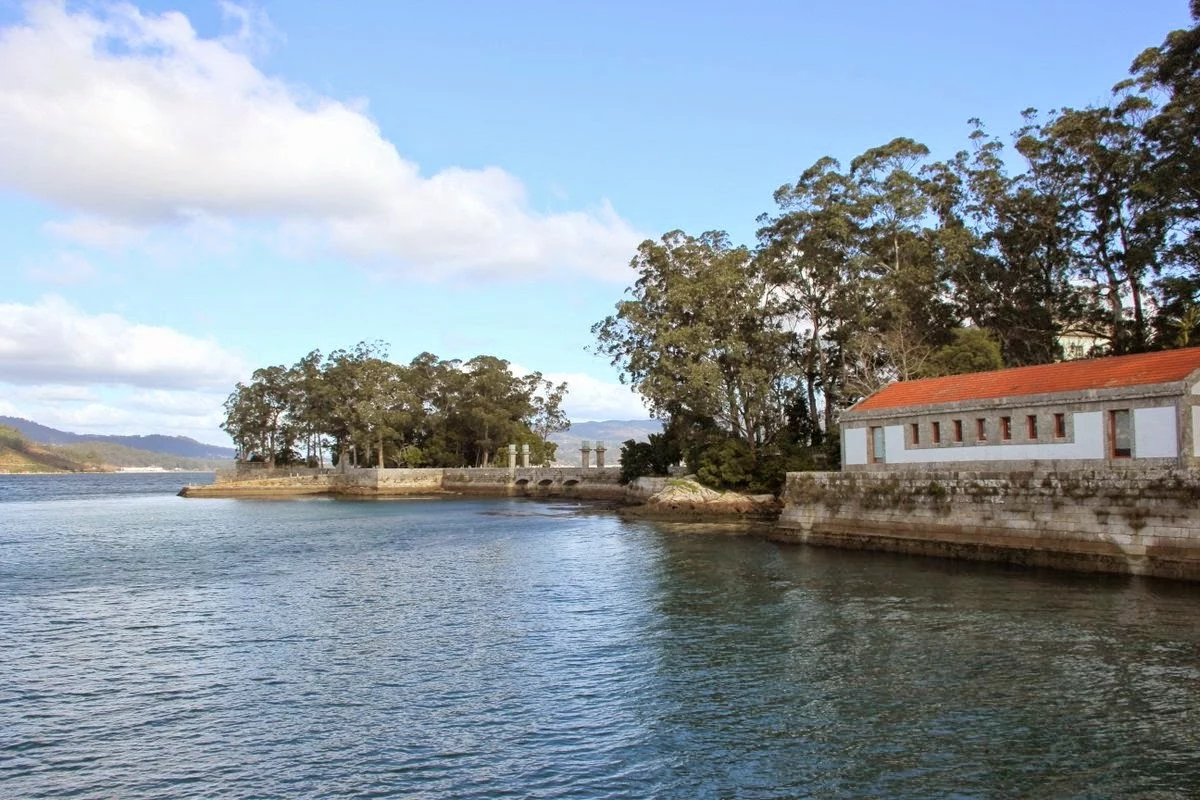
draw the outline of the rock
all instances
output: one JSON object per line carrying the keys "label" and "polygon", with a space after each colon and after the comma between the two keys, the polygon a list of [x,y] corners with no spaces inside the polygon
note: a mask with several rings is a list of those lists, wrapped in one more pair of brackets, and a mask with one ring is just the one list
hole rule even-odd
{"label": "rock", "polygon": [[725,491],[718,491],[703,486],[696,481],[684,478],[668,480],[665,488],[647,498],[644,505],[645,511],[653,515],[686,516],[735,516],[768,517],[777,515],[782,507],[774,495],[749,495]]}

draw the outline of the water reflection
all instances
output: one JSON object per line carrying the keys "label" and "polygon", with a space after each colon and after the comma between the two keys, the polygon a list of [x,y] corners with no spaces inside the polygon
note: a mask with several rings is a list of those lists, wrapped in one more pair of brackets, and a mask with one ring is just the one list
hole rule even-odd
{"label": "water reflection", "polygon": [[6,504],[0,521],[0,648],[6,669],[0,697],[0,796],[224,797],[417,795],[431,797],[836,797],[1183,796],[1199,783],[1200,591],[1189,585],[781,545],[716,529],[621,519],[572,506],[515,499],[392,503],[191,501],[149,491]]}

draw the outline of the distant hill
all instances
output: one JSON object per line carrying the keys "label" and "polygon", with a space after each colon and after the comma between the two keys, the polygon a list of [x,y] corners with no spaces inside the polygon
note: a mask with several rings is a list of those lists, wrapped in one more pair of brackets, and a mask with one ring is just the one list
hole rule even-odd
{"label": "distant hill", "polygon": [[127,436],[79,434],[62,431],[20,418],[0,416],[0,424],[13,428],[35,443],[53,445],[76,445],[86,443],[104,443],[142,451],[186,458],[223,461],[235,459],[236,451],[232,448],[206,444],[187,437],[158,435],[133,435]]}
{"label": "distant hill", "polygon": [[581,461],[580,447],[583,440],[589,441],[594,448],[596,441],[603,441],[607,449],[606,463],[615,466],[618,462],[622,443],[629,439],[645,442],[651,433],[660,433],[662,429],[662,422],[658,420],[610,420],[606,421],[573,423],[569,430],[561,433],[552,434],[549,439],[559,445],[556,456],[557,463],[579,465]]}
{"label": "distant hill", "polygon": [[59,453],[33,443],[12,427],[0,425],[0,473],[43,473],[97,471],[96,469],[71,459]]}

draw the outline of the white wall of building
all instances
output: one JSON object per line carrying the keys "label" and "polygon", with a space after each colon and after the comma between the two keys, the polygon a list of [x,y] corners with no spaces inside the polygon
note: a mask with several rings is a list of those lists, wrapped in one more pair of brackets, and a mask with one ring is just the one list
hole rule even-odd
{"label": "white wall of building", "polygon": [[885,427],[887,463],[919,464],[976,461],[1055,460],[1101,459],[1105,457],[1103,412],[1082,412],[1073,414],[1075,440],[1071,442],[1041,443],[1019,443],[951,446],[905,449],[905,426],[899,425]]}
{"label": "white wall of building", "polygon": [[867,436],[869,428],[851,428],[843,429],[843,438],[845,450],[842,462],[846,465],[864,465],[868,463],[867,456]]}
{"label": "white wall of building", "polygon": [[1133,412],[1134,442],[1133,457],[1138,458],[1164,457],[1169,458],[1178,457],[1177,413],[1175,407],[1135,408]]}
{"label": "white wall of building", "polygon": [[[907,424],[884,426],[885,463],[900,464],[932,464],[982,461],[1086,460],[1107,458],[1104,411],[1072,413],[1074,441],[1062,442],[982,444],[916,448],[908,448],[906,440]],[[1175,406],[1133,409],[1134,446],[1133,457],[1138,458],[1173,458],[1178,456],[1178,430]],[[849,466],[868,465],[869,427],[843,429],[844,463]],[[1200,406],[1193,409],[1193,430],[1200,430]],[[1192,451],[1200,457],[1200,437],[1195,437]]]}
{"label": "white wall of building", "polygon": [[1192,406],[1192,425],[1193,455],[1200,458],[1200,406]]}

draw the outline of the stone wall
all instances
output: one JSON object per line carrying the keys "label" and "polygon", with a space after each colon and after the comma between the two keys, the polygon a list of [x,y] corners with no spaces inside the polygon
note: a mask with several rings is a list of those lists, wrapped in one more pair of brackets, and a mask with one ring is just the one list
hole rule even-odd
{"label": "stone wall", "polygon": [[349,469],[344,472],[328,470],[258,470],[208,485],[186,487],[180,494],[191,497],[228,497],[318,494],[378,496],[428,495],[446,492],[498,496],[530,496],[569,497],[592,500],[626,501],[626,487],[620,484],[620,468],[546,468],[370,469]]}
{"label": "stone wall", "polygon": [[387,496],[428,494],[442,492],[443,470],[439,468],[410,469],[396,468],[386,469],[371,468],[348,470],[340,476],[338,484],[344,494],[357,494],[373,496]]}
{"label": "stone wall", "polygon": [[570,468],[542,467],[538,468],[483,468],[449,469],[444,470],[443,487],[446,491],[491,495],[502,494],[521,496],[573,497],[580,499],[624,501],[626,496],[626,488],[620,484],[620,468]]}
{"label": "stone wall", "polygon": [[238,481],[261,480],[283,478],[308,477],[332,474],[337,471],[333,468],[316,468],[293,466],[268,467],[265,463],[257,462],[238,462],[233,469],[224,469],[217,472],[214,481],[220,483]]}
{"label": "stone wall", "polygon": [[274,477],[263,477],[257,476],[247,479],[217,481],[212,484],[186,487],[179,494],[183,496],[196,497],[271,497],[291,495],[333,494],[341,484],[340,475],[326,472],[317,474],[282,476],[266,473]]}
{"label": "stone wall", "polygon": [[998,472],[969,471],[789,473],[776,538],[822,545],[1007,562],[1081,570],[1149,575],[1200,581],[1200,470],[1157,469],[1140,471]]}

